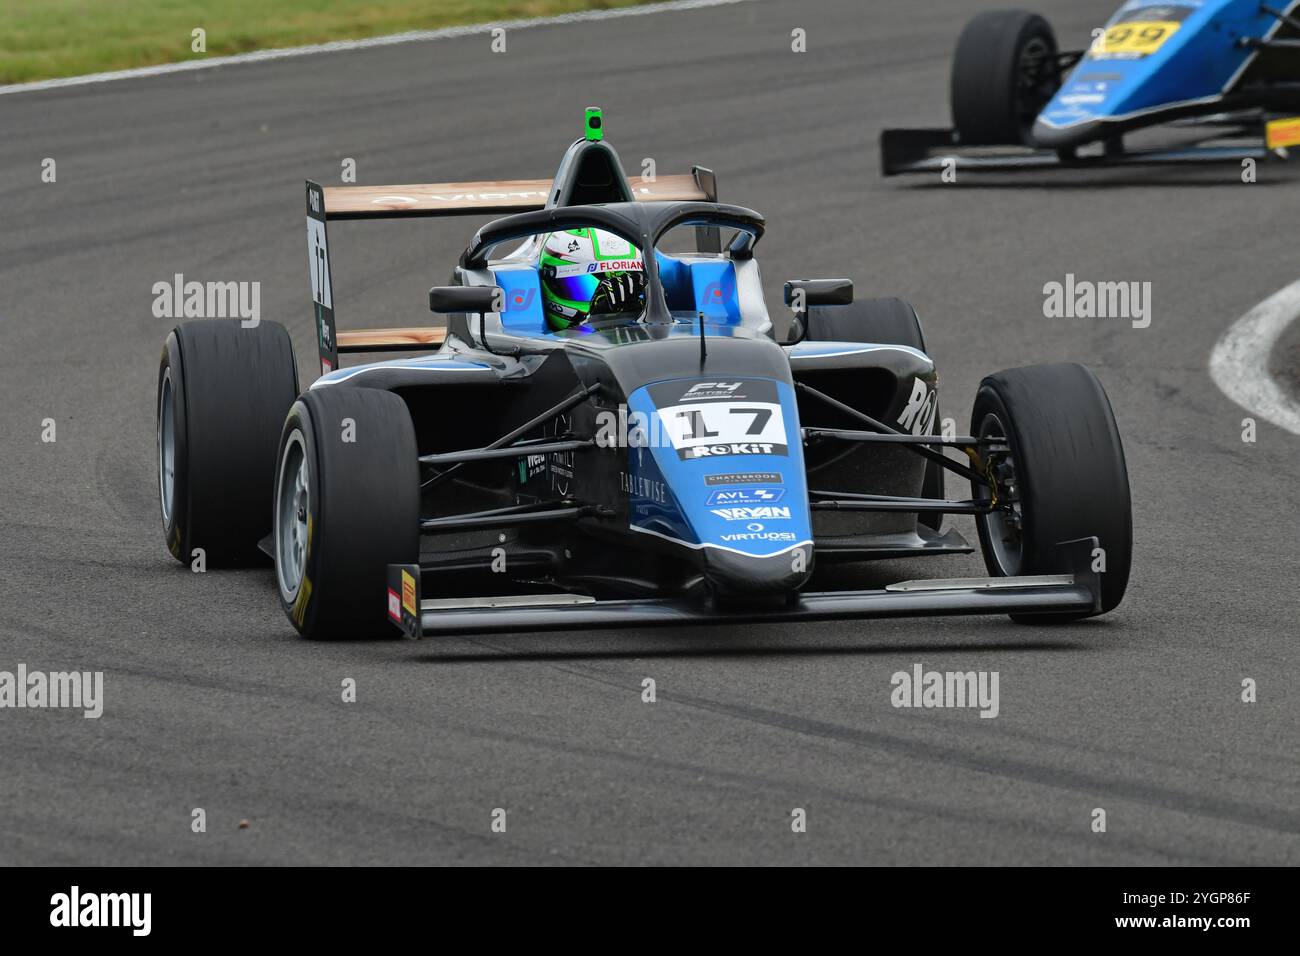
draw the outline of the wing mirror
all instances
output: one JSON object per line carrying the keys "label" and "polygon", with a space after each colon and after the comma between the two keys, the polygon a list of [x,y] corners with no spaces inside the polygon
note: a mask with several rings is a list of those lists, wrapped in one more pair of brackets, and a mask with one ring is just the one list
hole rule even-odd
{"label": "wing mirror", "polygon": [[797,279],[786,281],[784,288],[784,300],[794,314],[791,329],[791,337],[783,344],[792,345],[802,342],[808,333],[809,307],[814,306],[845,305],[852,304],[854,297],[854,287],[851,279]]}
{"label": "wing mirror", "polygon": [[504,290],[497,286],[448,286],[429,288],[429,307],[432,312],[441,314],[497,312],[501,310],[504,298]]}

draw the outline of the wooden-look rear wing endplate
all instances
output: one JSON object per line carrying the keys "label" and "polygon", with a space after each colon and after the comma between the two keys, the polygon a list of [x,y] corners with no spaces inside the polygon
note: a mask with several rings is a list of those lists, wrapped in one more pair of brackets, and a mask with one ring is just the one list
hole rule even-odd
{"label": "wooden-look rear wing endplate", "polygon": [[[435,349],[443,343],[447,331],[441,327],[336,331],[326,222],[333,221],[505,214],[545,208],[555,184],[550,180],[527,180],[454,183],[323,187],[313,181],[306,182],[308,246],[315,319],[322,374],[338,368],[338,353],[419,350]],[[629,181],[630,193],[636,201],[717,201],[713,171],[695,166],[690,174],[665,176],[650,180],[634,178]],[[711,241],[702,235],[701,246]]]}

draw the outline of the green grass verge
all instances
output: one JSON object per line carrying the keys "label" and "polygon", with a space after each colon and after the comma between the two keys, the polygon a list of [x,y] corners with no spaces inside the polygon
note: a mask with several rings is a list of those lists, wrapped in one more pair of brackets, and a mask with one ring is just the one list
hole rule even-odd
{"label": "green grass verge", "polygon": [[[167,63],[220,55],[488,21],[532,17],[581,10],[632,6],[646,0],[217,0],[0,0],[0,83],[13,83]],[[191,51],[193,29],[206,30],[206,54]]]}

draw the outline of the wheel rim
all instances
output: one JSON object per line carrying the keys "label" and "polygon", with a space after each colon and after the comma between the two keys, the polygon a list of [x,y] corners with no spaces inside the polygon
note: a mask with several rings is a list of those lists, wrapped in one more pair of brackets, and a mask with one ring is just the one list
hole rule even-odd
{"label": "wheel rim", "polygon": [[1054,64],[1051,62],[1056,50],[1042,37],[1036,36],[1028,40],[1020,54],[1017,77],[1017,119],[1022,130],[1029,130],[1038,115],[1054,94],[1056,89]]}
{"label": "wheel rim", "polygon": [[[1009,450],[991,458],[991,465],[998,488],[999,507],[992,512],[979,518],[985,529],[987,546],[1000,572],[1006,576],[1018,575],[1023,563],[1023,514],[1016,460]],[[995,414],[988,412],[981,421],[978,436],[982,438],[991,436],[1008,438],[1008,431]],[[989,485],[982,485],[983,492],[990,493]]]}
{"label": "wheel rim", "polygon": [[159,488],[162,516],[166,526],[170,526],[175,492],[175,448],[174,425],[174,399],[170,369],[165,369],[159,396],[158,421]]}
{"label": "wheel rim", "polygon": [[284,600],[290,604],[296,599],[304,574],[309,540],[310,480],[303,433],[295,428],[286,442],[277,477],[275,519],[276,565],[278,582]]}

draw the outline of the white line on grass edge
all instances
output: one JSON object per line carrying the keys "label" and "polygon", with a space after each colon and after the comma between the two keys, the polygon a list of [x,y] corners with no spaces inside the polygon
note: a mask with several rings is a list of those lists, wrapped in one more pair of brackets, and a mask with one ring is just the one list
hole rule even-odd
{"label": "white line on grass edge", "polygon": [[271,49],[239,54],[207,57],[160,65],[0,86],[0,95],[54,89],[199,70],[210,68],[325,53],[357,50],[403,43],[428,41],[486,33],[499,27],[509,30],[638,16],[742,3],[750,0],[670,0],[666,2],[613,9],[578,11],[550,16],[472,24],[353,40],[344,40],[296,47]]}
{"label": "white line on grass edge", "polygon": [[1300,279],[1255,306],[1232,325],[1216,343],[1209,360],[1209,371],[1214,382],[1228,397],[1251,413],[1295,434],[1300,435],[1300,406],[1269,374],[1268,366],[1271,350],[1289,324],[1300,316]]}

